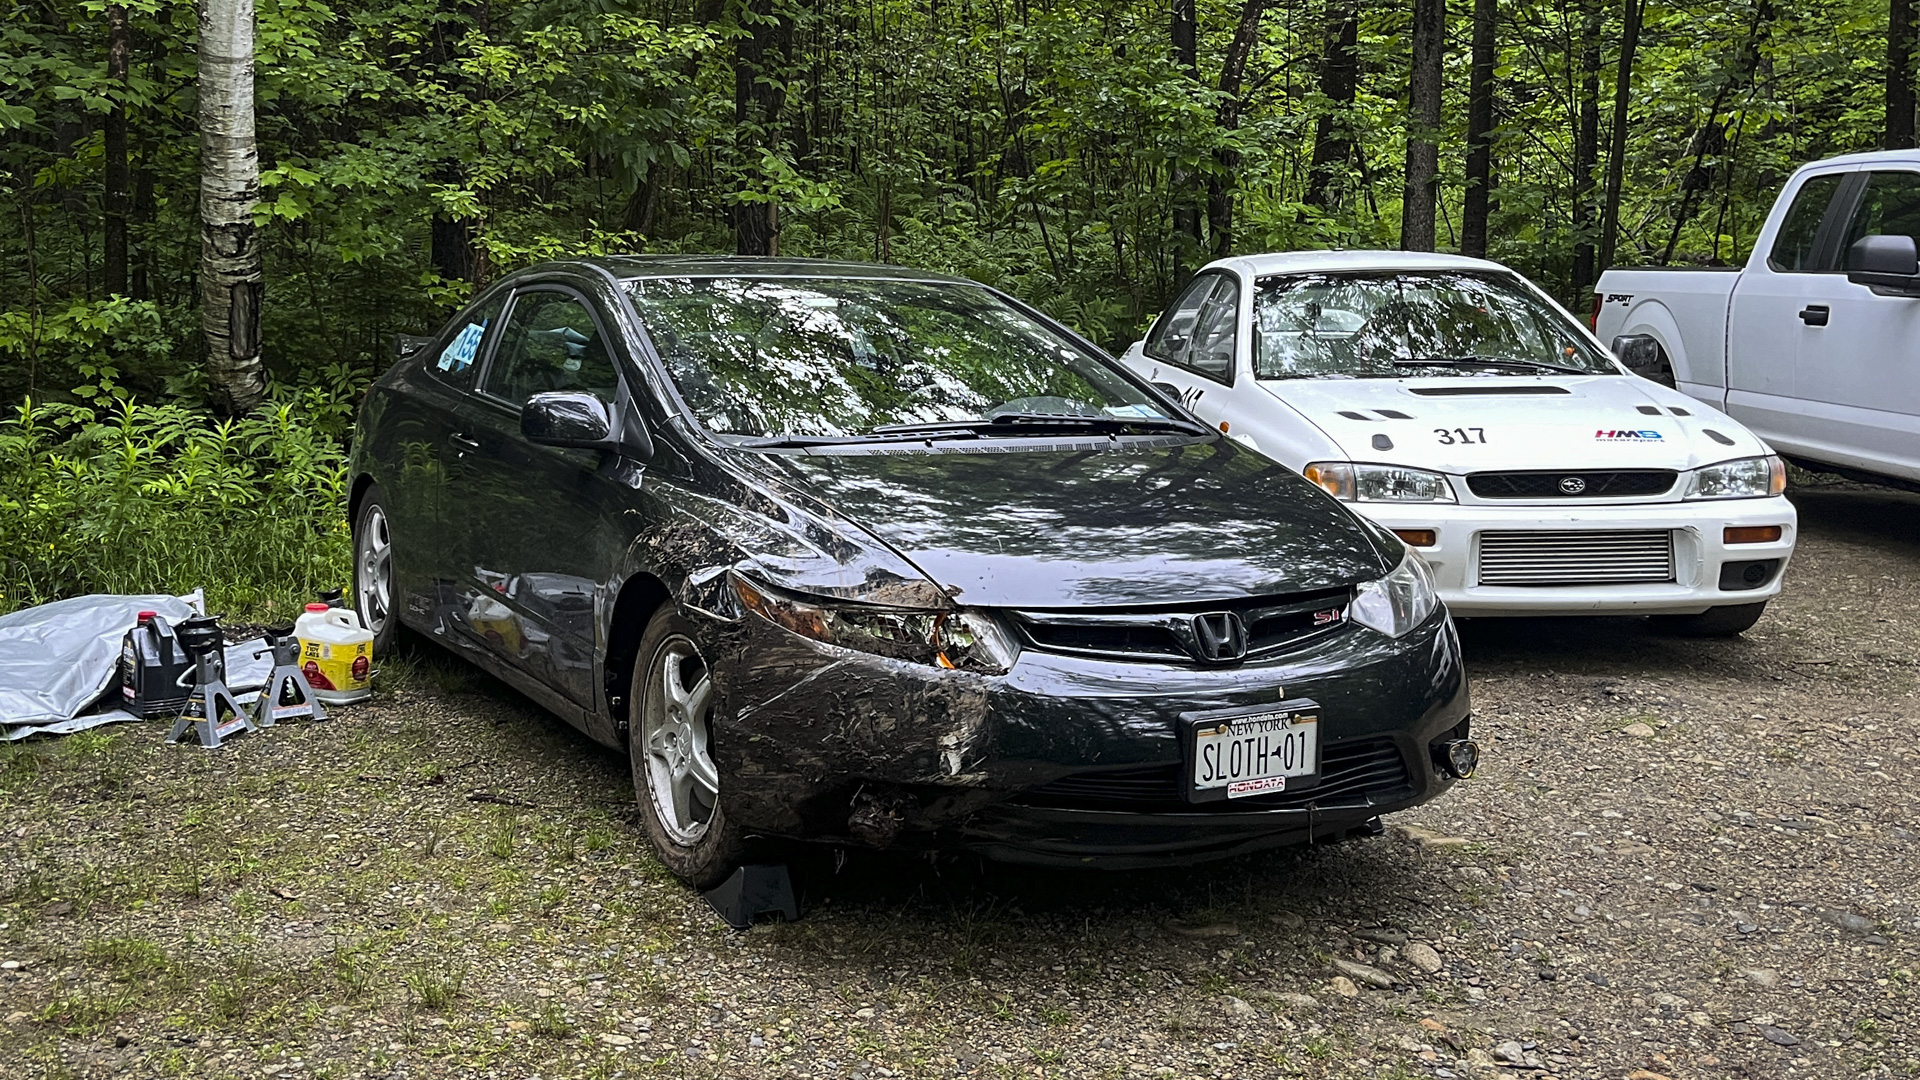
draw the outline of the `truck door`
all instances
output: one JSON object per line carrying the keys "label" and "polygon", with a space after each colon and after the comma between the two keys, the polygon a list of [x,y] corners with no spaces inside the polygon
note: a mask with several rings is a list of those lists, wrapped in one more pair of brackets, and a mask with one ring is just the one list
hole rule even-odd
{"label": "truck door", "polygon": [[1727,330],[1726,411],[1773,442],[1790,442],[1808,437],[1807,424],[1797,399],[1796,378],[1801,353],[1814,329],[1807,321],[1816,317],[1837,277],[1839,242],[1848,200],[1838,196],[1856,186],[1858,173],[1836,172],[1807,176],[1795,191],[1782,193],[1791,201],[1765,258],[1754,257],[1737,281],[1730,302]]}
{"label": "truck door", "polygon": [[1795,394],[1801,401],[1808,455],[1818,460],[1857,465],[1910,477],[1920,477],[1920,299],[1874,294],[1868,287],[1845,280],[1846,256],[1855,242],[1869,235],[1907,235],[1920,240],[1920,171],[1884,167],[1863,174],[1837,246],[1839,270],[1817,276],[1819,289],[1808,297],[1811,314],[1802,333],[1795,371]]}

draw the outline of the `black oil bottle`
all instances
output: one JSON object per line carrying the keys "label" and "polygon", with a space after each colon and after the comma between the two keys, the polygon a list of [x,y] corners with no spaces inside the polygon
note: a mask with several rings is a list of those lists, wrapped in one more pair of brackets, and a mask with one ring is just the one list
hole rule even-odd
{"label": "black oil bottle", "polygon": [[193,662],[164,618],[153,612],[139,612],[137,625],[124,636],[121,663],[123,708],[142,718],[175,717],[183,711],[191,692]]}

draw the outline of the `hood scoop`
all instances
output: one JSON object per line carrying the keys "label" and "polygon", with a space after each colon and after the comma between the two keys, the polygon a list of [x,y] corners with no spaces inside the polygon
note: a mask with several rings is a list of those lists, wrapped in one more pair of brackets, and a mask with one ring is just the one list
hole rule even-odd
{"label": "hood scoop", "polygon": [[1563,387],[1543,384],[1539,385],[1500,385],[1483,387],[1463,386],[1445,386],[1421,388],[1408,388],[1407,392],[1415,395],[1433,397],[1570,395],[1571,391]]}

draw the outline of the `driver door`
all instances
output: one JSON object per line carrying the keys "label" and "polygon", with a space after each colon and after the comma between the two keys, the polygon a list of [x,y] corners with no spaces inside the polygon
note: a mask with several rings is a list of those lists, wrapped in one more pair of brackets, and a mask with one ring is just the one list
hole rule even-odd
{"label": "driver door", "polygon": [[533,393],[565,390],[590,392],[612,407],[619,395],[620,378],[605,328],[608,320],[585,295],[560,286],[539,285],[516,291],[462,428],[453,439],[460,460],[447,514],[451,531],[466,541],[474,562],[461,568],[468,630],[490,654],[586,709],[596,702],[593,674],[599,607],[611,601],[602,592],[625,546],[611,519],[626,502],[639,471],[615,453],[533,444],[520,431],[520,408]]}

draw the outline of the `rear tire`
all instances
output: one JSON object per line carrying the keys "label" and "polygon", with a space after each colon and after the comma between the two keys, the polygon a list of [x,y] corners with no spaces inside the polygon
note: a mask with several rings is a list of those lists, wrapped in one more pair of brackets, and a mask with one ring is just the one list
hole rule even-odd
{"label": "rear tire", "polygon": [[688,622],[668,607],[651,618],[637,650],[629,697],[628,750],[636,799],[653,852],[670,871],[697,889],[708,890],[725,880],[746,859],[745,839],[727,815],[719,795],[724,783],[712,754],[714,685],[710,670]]}
{"label": "rear tire", "polygon": [[1663,632],[1690,637],[1729,637],[1736,636],[1751,628],[1761,617],[1767,606],[1767,601],[1755,603],[1717,607],[1695,615],[1652,616],[1651,622]]}
{"label": "rear tire", "polygon": [[395,602],[398,593],[389,516],[384,506],[384,494],[376,483],[367,489],[356,514],[352,529],[353,565],[352,602],[364,625],[374,633],[373,651],[377,658],[392,655],[400,627]]}

